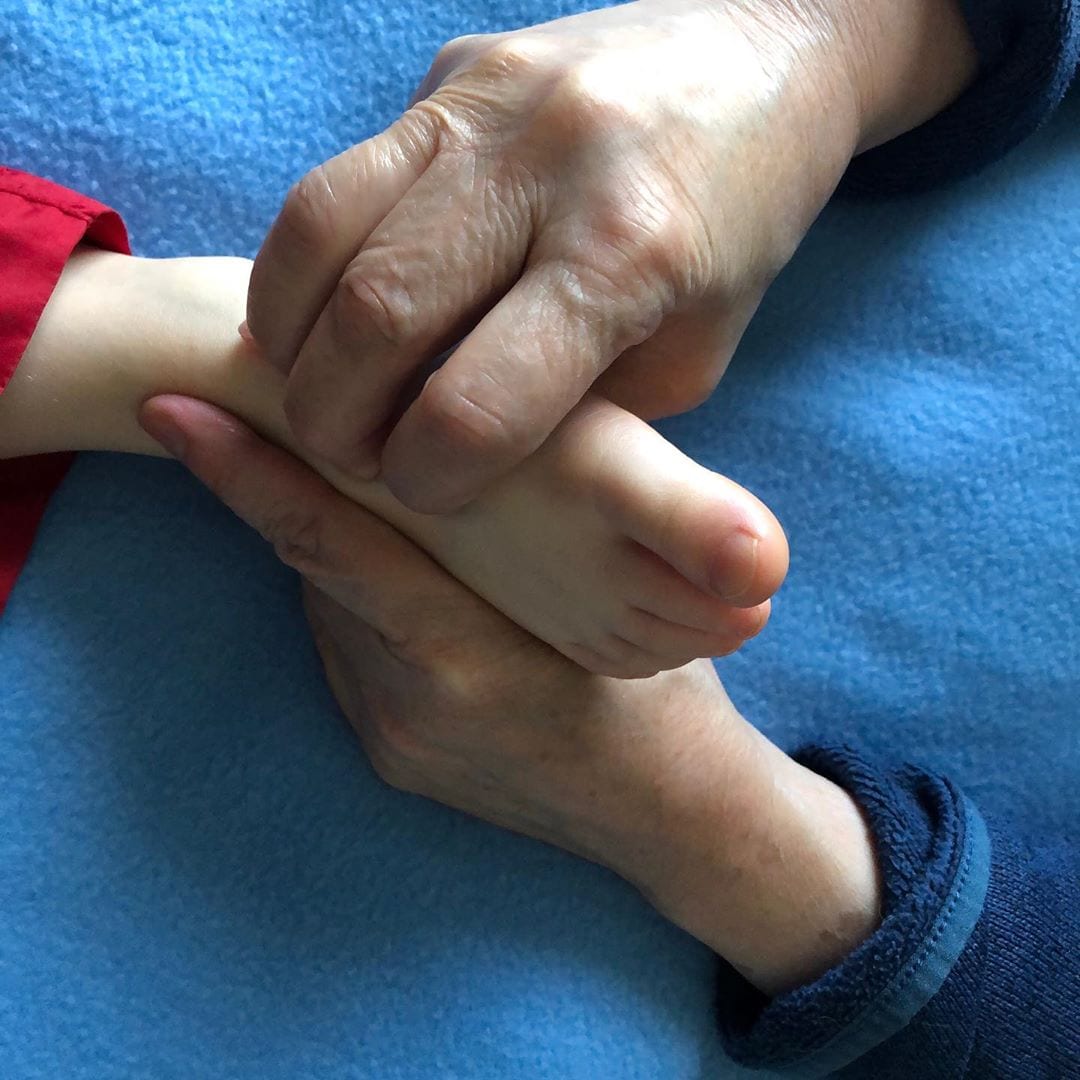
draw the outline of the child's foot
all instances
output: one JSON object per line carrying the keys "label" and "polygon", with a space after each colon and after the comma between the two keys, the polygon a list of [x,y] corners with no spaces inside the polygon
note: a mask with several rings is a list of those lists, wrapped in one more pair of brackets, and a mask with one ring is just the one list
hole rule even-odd
{"label": "child's foot", "polygon": [[573,411],[539,451],[471,505],[449,516],[431,517],[408,512],[380,485],[361,483],[321,467],[334,485],[378,512],[425,547],[458,578],[526,629],[593,672],[624,677],[643,676],[682,665],[697,657],[729,654],[762,629],[770,613],[768,601],[786,574],[788,551],[783,531],[770,511],[746,490],[694,463],[637,417],[600,398],[588,398]]}
{"label": "child's foot", "polygon": [[[404,508],[382,484],[359,481],[313,461],[332,484],[422,545],[459,579],[517,623],[583,666],[603,675],[640,676],[683,665],[696,657],[728,654],[761,629],[769,614],[768,600],[786,573],[788,552],[783,532],[773,515],[748,491],[694,463],[638,418],[601,398],[588,398],[573,411],[539,451],[467,508],[445,517],[422,516]],[[128,310],[140,333],[103,337],[99,361],[87,361],[77,397],[97,419],[67,447],[160,451],[136,424],[138,405],[152,395],[173,393],[202,398],[233,412],[280,445],[297,451],[282,412],[284,381],[236,331],[243,317],[250,262],[238,259],[140,260],[114,256],[109,278],[95,280],[95,295],[108,311]]]}

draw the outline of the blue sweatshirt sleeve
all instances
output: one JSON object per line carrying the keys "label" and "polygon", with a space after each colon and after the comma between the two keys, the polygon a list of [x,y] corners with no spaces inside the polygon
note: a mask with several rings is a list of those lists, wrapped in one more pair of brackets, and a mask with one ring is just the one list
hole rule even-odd
{"label": "blue sweatshirt sleeve", "polygon": [[954,104],[920,127],[854,159],[840,187],[845,194],[884,194],[925,189],[975,171],[996,160],[1033,132],[1058,107],[1080,66],[1080,0],[960,0],[981,62],[975,82]]}
{"label": "blue sweatshirt sleeve", "polygon": [[718,1011],[727,1051],[739,1063],[777,1076],[885,1080],[941,1080],[970,1077],[979,1080],[1066,1080],[1080,1075],[1080,846],[1075,838],[1027,836],[1002,822],[985,822],[976,807],[948,780],[910,766],[883,771],[848,748],[816,748],[795,755],[802,763],[846,788],[863,809],[875,838],[883,888],[883,922],[875,934],[817,982],[768,1000],[726,964],[721,964]]}

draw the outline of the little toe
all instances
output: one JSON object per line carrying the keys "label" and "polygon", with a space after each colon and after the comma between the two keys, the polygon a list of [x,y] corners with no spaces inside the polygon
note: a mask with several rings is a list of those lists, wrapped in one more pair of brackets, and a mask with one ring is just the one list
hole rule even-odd
{"label": "little toe", "polygon": [[[596,646],[573,643],[561,645],[558,650],[566,657],[592,674],[616,678],[634,679],[651,677],[666,668],[662,662],[654,657],[645,649],[619,635],[610,635],[603,643]],[[666,667],[677,666],[669,663]]]}
{"label": "little toe", "polygon": [[620,566],[622,580],[633,583],[625,592],[628,603],[663,620],[682,626],[718,635],[742,633],[746,626],[745,612],[753,609],[735,606],[697,587],[654,552],[632,541],[625,563]]}
{"label": "little toe", "polygon": [[769,617],[770,603],[766,602],[753,609],[733,609],[729,626],[722,632],[709,632],[678,624],[639,609],[633,609],[629,614],[623,631],[625,636],[641,648],[666,661],[680,665],[696,659],[726,656],[736,651],[748,640],[762,631]]}

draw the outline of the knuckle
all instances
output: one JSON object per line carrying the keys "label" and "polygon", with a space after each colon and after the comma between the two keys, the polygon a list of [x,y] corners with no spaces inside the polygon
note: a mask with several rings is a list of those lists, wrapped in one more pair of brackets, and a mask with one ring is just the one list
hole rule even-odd
{"label": "knuckle", "polygon": [[552,42],[538,34],[517,32],[505,35],[490,35],[483,56],[489,73],[516,79],[526,75],[535,74],[548,68],[556,54]]}
{"label": "knuckle", "polygon": [[631,296],[645,295],[658,298],[668,309],[675,305],[703,275],[698,265],[701,261],[692,230],[681,215],[661,192],[662,181],[644,177],[639,186],[619,188],[606,193],[603,200],[594,210],[588,223],[588,246],[599,270]]}
{"label": "knuckle", "polygon": [[428,658],[428,672],[433,684],[439,688],[439,696],[443,703],[444,715],[482,716],[495,704],[502,700],[501,682],[496,671],[484,664],[478,663],[475,655],[469,655],[459,642],[446,640],[441,648],[432,652]]}
{"label": "knuckle", "polygon": [[380,609],[376,631],[382,648],[399,663],[413,672],[415,677],[425,686],[436,691],[442,684],[438,676],[445,659],[458,650],[457,640],[448,639],[441,627],[452,624],[452,619],[439,619],[440,609],[425,597],[422,603],[414,599],[391,599]]}
{"label": "knuckle", "polygon": [[311,170],[289,189],[281,213],[281,219],[292,235],[296,237],[306,246],[317,248],[323,246],[333,235],[336,227],[335,216],[337,201],[325,166],[321,164]]}
{"label": "knuckle", "polygon": [[605,56],[596,56],[568,66],[559,73],[552,87],[546,114],[566,137],[593,138],[640,124],[639,86],[615,75],[615,69]]}
{"label": "knuckle", "polygon": [[427,97],[416,102],[399,122],[412,133],[411,137],[414,142],[423,142],[436,146],[438,153],[467,153],[474,150],[482,132],[485,128],[484,109],[461,94],[452,92],[452,81],[444,83]]}
{"label": "knuckle", "polygon": [[287,509],[278,513],[264,531],[264,536],[272,545],[277,556],[283,563],[307,577],[312,577],[325,574],[327,569],[324,530],[320,519],[313,513],[295,509]]}
{"label": "knuckle", "polygon": [[370,338],[373,334],[391,347],[403,345],[417,337],[419,308],[405,278],[391,267],[382,256],[378,267],[359,261],[343,273],[335,294],[335,312],[339,325],[346,331]]}
{"label": "knuckle", "polygon": [[609,247],[616,251],[632,254],[639,260],[646,256],[655,258],[667,249],[666,235],[672,219],[671,213],[666,208],[654,206],[647,193],[620,188],[607,192],[599,206],[594,209],[589,225],[591,238],[595,244]]}
{"label": "knuckle", "polygon": [[662,287],[641,243],[593,229],[589,247],[590,259],[588,265],[578,267],[577,274],[584,298],[596,297],[644,316],[658,306],[658,302],[666,291]]}
{"label": "knuckle", "polygon": [[384,651],[401,664],[409,668],[423,670],[426,665],[428,650],[428,634],[419,628],[415,618],[410,617],[410,613],[391,608],[380,612],[379,624],[376,634]]}
{"label": "knuckle", "polygon": [[510,456],[519,453],[528,453],[531,448],[509,412],[509,403],[489,400],[459,387],[447,380],[435,377],[416,401],[422,425],[442,444],[467,452],[482,450],[486,453]]}
{"label": "knuckle", "polygon": [[561,308],[579,324],[603,331],[611,340],[610,352],[621,353],[648,339],[657,331],[673,304],[669,299],[670,290],[658,281],[625,250],[606,242],[590,245],[586,262],[581,257],[563,265],[553,290]]}
{"label": "knuckle", "polygon": [[485,43],[491,40],[495,35],[483,34],[466,34],[454,38],[444,43],[437,54],[432,68],[441,72],[450,73],[462,63],[483,50]]}
{"label": "knuckle", "polygon": [[[432,627],[454,625],[452,612],[446,611],[446,618],[439,618],[439,611],[425,613],[429,618],[417,619],[415,611],[410,617],[384,617],[379,633],[383,647],[401,663],[412,670],[431,707],[430,711],[441,717],[474,716],[502,698],[502,682],[494,665],[478,662],[477,652],[467,640]],[[394,725],[394,734],[406,737],[404,744],[399,738],[389,740],[416,749],[419,745],[414,737],[423,734],[422,730],[413,731],[405,721],[398,719]]]}
{"label": "knuckle", "polygon": [[434,62],[427,82],[439,84],[429,95],[416,102],[412,110],[433,130],[443,148],[461,150],[491,149],[504,144],[506,136],[508,102],[529,99],[529,89],[545,84],[557,56],[553,44],[539,35],[516,32],[467,36],[447,43]]}

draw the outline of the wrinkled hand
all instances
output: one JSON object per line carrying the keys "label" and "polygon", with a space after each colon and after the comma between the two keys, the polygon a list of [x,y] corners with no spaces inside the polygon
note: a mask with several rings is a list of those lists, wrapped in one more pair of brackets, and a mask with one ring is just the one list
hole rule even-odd
{"label": "wrinkled hand", "polygon": [[[535,449],[594,382],[614,401],[648,418],[691,409],[714,389],[768,283],[789,258],[857,148],[909,126],[942,105],[934,50],[925,44],[930,19],[960,21],[951,0],[643,0],[511,33],[460,38],[442,49],[411,108],[388,130],[314,169],[293,188],[255,263],[248,306],[250,331],[273,363],[290,372],[286,412],[301,444],[348,470],[373,476],[380,466],[393,493],[415,510],[440,513],[458,507]],[[461,340],[461,344],[400,417],[398,412],[434,357]],[[895,55],[883,56],[880,41],[919,55],[919,79]],[[884,89],[900,75],[911,107],[884,100]]]}
{"label": "wrinkled hand", "polygon": [[[259,438],[245,424],[213,405],[168,395],[151,399],[142,412],[143,425],[242,518],[263,534],[286,563],[303,573],[305,606],[333,691],[381,777],[388,783],[630,872],[630,846],[661,825],[662,810],[644,774],[659,784],[665,770],[679,768],[696,730],[707,731],[726,759],[739,760],[739,741],[753,732],[730,708],[714,717],[716,704],[727,700],[708,660],[643,681],[595,677],[528,634],[468,590],[386,522],[339,494],[305,464]],[[643,805],[632,805],[642,781],[650,789]],[[676,723],[682,732],[676,745],[662,748]]]}
{"label": "wrinkled hand", "polygon": [[822,972],[872,929],[877,917],[873,854],[859,814],[844,792],[797,765],[764,739],[735,711],[707,660],[645,680],[625,681],[591,675],[530,636],[464,588],[391,527],[339,494],[302,463],[257,438],[240,422],[210,405],[166,395],[144,405],[142,423],[306,576],[305,605],[332,689],[381,777],[396,788],[417,793],[594,860],[628,878],[667,916],[724,955],[763,988],[774,990]]}

